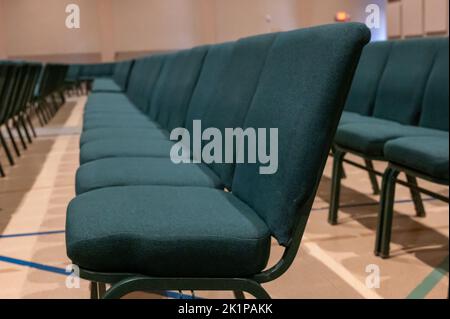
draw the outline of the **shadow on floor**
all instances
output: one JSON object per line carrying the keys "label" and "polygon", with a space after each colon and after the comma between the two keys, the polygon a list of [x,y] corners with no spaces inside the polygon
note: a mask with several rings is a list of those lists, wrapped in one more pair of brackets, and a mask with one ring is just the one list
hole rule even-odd
{"label": "shadow on floor", "polygon": [[[449,246],[448,238],[440,233],[435,229],[420,223],[414,215],[406,215],[394,210],[394,215],[392,239],[392,243],[402,246],[391,250],[391,258],[393,258],[407,254],[412,254],[424,263],[433,267],[439,265],[448,254]],[[328,225],[331,227],[339,227],[352,221],[356,221],[369,230],[373,231],[373,241],[375,241],[375,234],[377,226],[377,219],[379,207],[378,202],[369,196],[354,189],[342,185],[341,196],[341,204],[339,220],[339,224],[335,226]],[[317,196],[329,204],[330,200],[331,179],[323,175]],[[428,202],[428,207],[431,205],[440,205],[439,201]],[[367,205],[359,207],[351,204],[363,203]],[[323,223],[328,223],[325,219]]]}

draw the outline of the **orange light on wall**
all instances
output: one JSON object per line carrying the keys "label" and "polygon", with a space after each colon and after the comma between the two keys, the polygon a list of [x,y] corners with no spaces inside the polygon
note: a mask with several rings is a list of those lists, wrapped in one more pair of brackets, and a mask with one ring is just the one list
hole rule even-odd
{"label": "orange light on wall", "polygon": [[351,19],[351,15],[344,11],[340,11],[336,13],[335,17],[335,21],[338,22],[349,22]]}

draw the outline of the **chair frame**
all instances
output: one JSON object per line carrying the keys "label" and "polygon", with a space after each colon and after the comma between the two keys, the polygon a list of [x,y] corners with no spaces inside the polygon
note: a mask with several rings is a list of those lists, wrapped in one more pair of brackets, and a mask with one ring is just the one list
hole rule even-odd
{"label": "chair frame", "polygon": [[[398,182],[397,178],[400,173],[403,172],[408,176],[412,176],[426,180],[441,185],[449,186],[449,181],[447,180],[433,178],[427,175],[401,165],[390,162],[383,175],[382,190],[380,201],[380,207],[375,248],[375,255],[376,255],[384,259],[389,258],[390,254],[390,243],[391,239],[395,197],[395,189]],[[432,192],[426,191],[430,195],[434,194],[439,196],[432,196],[444,202],[449,203],[449,198]],[[417,186],[417,191],[421,192],[423,189]]]}
{"label": "chair frame", "polygon": [[[370,180],[375,179],[376,176],[383,176],[383,172],[379,172],[373,168],[373,165],[365,166],[351,160],[345,159],[345,155],[348,153],[355,155],[362,158],[366,164],[375,161],[380,161],[387,162],[383,157],[369,157],[362,153],[334,144],[332,178],[330,206],[328,216],[328,221],[330,225],[338,225],[338,212],[340,204],[340,199],[341,181],[343,177],[343,163],[349,164],[353,166],[369,172],[370,174],[375,176]],[[416,174],[407,174],[407,182],[399,181],[396,182],[410,188],[411,196],[414,203],[417,217],[425,217],[426,215],[420,194],[421,193],[440,199],[442,196],[433,192],[418,187]]]}

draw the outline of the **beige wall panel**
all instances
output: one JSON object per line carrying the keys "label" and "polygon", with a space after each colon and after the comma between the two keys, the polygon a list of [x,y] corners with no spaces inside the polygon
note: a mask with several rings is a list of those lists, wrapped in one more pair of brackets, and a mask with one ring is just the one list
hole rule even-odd
{"label": "beige wall panel", "polygon": [[7,57],[7,49],[6,34],[6,30],[5,17],[4,17],[6,14],[4,10],[3,0],[0,0],[0,59],[6,59]]}
{"label": "beige wall panel", "polygon": [[149,51],[170,50],[191,47],[201,43],[201,36],[197,33],[199,14],[194,7],[194,3],[198,0],[129,0],[125,1],[121,0],[113,0],[113,16],[115,35],[115,47],[117,51]]}
{"label": "beige wall panel", "polygon": [[6,13],[5,21],[7,33],[6,39],[8,47],[8,54],[11,56],[45,55],[83,53],[99,52],[99,38],[97,23],[97,11],[96,2],[91,0],[72,0],[69,2],[80,5],[81,29],[66,29],[65,22],[67,15],[65,12],[67,1],[54,0],[3,0],[3,6]]}
{"label": "beige wall panel", "polygon": [[423,20],[424,14],[423,9],[424,7],[423,0],[402,0],[402,25],[403,35],[406,37],[410,37],[419,36],[423,35],[424,31],[424,24]]}
{"label": "beige wall panel", "polygon": [[449,0],[425,0],[425,32],[429,34],[444,33],[448,33]]}
{"label": "beige wall panel", "polygon": [[387,14],[387,28],[388,38],[398,38],[402,36],[402,6],[401,2],[392,2],[388,4],[387,9],[388,7]]}

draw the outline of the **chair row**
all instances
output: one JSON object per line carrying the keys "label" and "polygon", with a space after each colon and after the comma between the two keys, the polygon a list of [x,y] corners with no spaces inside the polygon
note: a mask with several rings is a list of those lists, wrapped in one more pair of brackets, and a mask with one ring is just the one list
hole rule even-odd
{"label": "chair row", "polygon": [[[397,181],[410,188],[417,215],[423,217],[425,213],[420,194],[422,192],[448,202],[448,198],[417,186],[417,177],[448,186],[449,174],[449,88],[448,63],[449,59],[448,38],[428,38],[372,43],[364,49],[347,101],[345,109],[334,141],[333,152],[334,159],[329,217],[329,222],[334,225],[338,219],[340,189],[344,162],[360,167],[361,165],[345,158],[348,153],[361,157],[370,165],[368,169],[373,175],[372,180],[376,182],[375,174],[383,176],[380,210],[376,242],[375,253],[385,258],[389,257],[389,244],[391,235],[392,211],[396,178],[400,172],[406,172],[407,182]],[[388,168],[385,173],[375,171],[370,163],[374,160],[389,162]]]}
{"label": "chair row", "polygon": [[[270,297],[260,284],[277,279],[289,268],[297,252],[358,60],[363,47],[369,41],[370,32],[363,24],[349,23],[251,37],[232,42],[147,57],[116,67],[116,83],[120,91],[101,90],[104,83],[95,81],[85,109],[83,131],[80,143],[80,165],[76,179],[77,196],[69,203],[66,226],[66,243],[68,256],[80,269],[81,277],[91,281],[92,297],[117,298],[135,290],[231,290],[240,298],[243,290],[261,298]],[[240,140],[237,152],[226,161],[202,161],[200,154],[207,152],[208,141],[225,133],[229,128],[268,133],[257,140]],[[249,161],[237,162],[236,158],[250,153],[264,140],[270,141],[264,152],[276,145],[277,164],[275,171],[265,174],[260,171],[267,161]],[[286,251],[276,266],[267,268],[272,236]],[[214,128],[214,133],[196,144],[194,139],[183,139],[186,135],[193,137],[199,132],[198,121],[205,128]],[[230,145],[223,143],[212,152],[215,159],[229,151]],[[187,152],[176,153],[179,165],[173,159],[173,147],[185,141]],[[112,284],[111,288],[104,294],[105,284]]]}
{"label": "chair row", "polygon": [[[86,88],[86,91],[91,90],[91,85],[94,80],[99,79],[109,79],[114,75],[117,64],[115,63],[102,63],[100,64],[70,64],[67,72],[66,79],[66,84],[68,89],[68,93],[74,90],[79,93],[83,93],[83,88]],[[84,83],[85,87],[82,87]]]}
{"label": "chair row", "polygon": [[[41,64],[22,62],[0,61],[0,139],[1,145],[5,152],[10,165],[15,165],[14,157],[9,144],[3,135],[2,130],[3,126],[9,137],[9,141],[17,157],[21,157],[21,150],[15,138],[19,137],[22,148],[27,150],[27,143],[32,143],[32,138],[37,136],[32,121],[32,116],[36,115],[42,125],[48,122],[51,117],[55,114],[59,106],[63,104],[64,100],[62,93],[66,67],[61,65],[48,65],[44,67]],[[0,164],[0,176],[4,177],[5,173],[1,163]],[[52,104],[47,103],[46,98],[53,98]],[[55,100],[54,94],[58,92],[58,100]]]}

